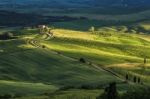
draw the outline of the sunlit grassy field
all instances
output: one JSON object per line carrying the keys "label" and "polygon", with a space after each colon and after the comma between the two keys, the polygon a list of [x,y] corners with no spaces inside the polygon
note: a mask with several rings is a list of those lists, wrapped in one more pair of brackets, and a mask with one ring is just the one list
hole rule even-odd
{"label": "sunlit grassy field", "polygon": [[[41,93],[41,94],[45,92],[50,93],[54,91],[58,88],[69,86],[73,86],[76,87],[84,85],[95,86],[99,86],[106,85],[113,81],[120,82],[120,80],[116,77],[110,73],[103,70],[98,70],[94,67],[90,67],[90,65],[84,64],[80,62],[77,60],[73,60],[69,58],[62,56],[57,53],[54,52],[49,49],[40,48],[36,48],[35,46],[30,45],[27,41],[27,39],[37,37],[38,33],[37,35],[36,29],[26,29],[24,30],[18,30],[13,32],[13,34],[19,37],[17,39],[0,41],[1,45],[0,49],[2,50],[0,54],[0,60],[1,58],[0,65],[0,79],[4,80],[6,81],[0,81],[1,83],[1,92],[4,93],[16,94],[19,93],[26,94]],[[32,87],[31,85],[35,83],[42,83],[36,85]],[[13,89],[11,90],[4,90],[8,88]],[[24,91],[20,92],[24,87],[25,87]],[[39,42],[44,43],[43,39]],[[33,87],[37,87],[37,89],[35,88]]]}
{"label": "sunlit grassy field", "polygon": [[[94,34],[87,31],[76,31],[64,29],[56,29],[54,30],[55,38],[44,42],[50,49],[58,51],[70,57],[77,58],[83,57],[87,60],[101,65],[102,66],[108,67],[121,74],[125,75],[129,73],[130,74],[138,76],[142,78],[144,82],[149,82],[149,76],[148,78],[149,72],[149,64],[148,66],[150,55],[150,43],[148,39],[149,38],[149,34],[146,35],[142,34],[144,32],[139,31],[139,33],[134,33],[127,30],[128,28],[124,26],[121,27],[106,27],[98,28],[97,32]],[[144,65],[143,63],[145,56],[147,59],[147,65]],[[128,66],[132,68],[126,68],[123,66],[121,66],[125,64],[131,64]],[[142,27],[147,29],[148,25],[149,24],[147,24]]]}
{"label": "sunlit grassy field", "polygon": [[[55,37],[48,40],[44,39],[42,35],[39,35],[37,28],[31,29],[13,29],[12,33],[17,37],[16,39],[6,40],[0,40],[0,80],[0,90],[1,94],[9,93],[10,94],[15,94],[28,95],[19,99],[56,99],[94,99],[103,92],[103,89],[85,90],[81,90],[77,88],[80,86],[90,86],[94,87],[107,85],[111,82],[122,82],[122,80],[113,75],[109,72],[102,69],[98,69],[89,64],[79,62],[79,58],[84,58],[85,61],[93,63],[100,67],[104,67],[109,69],[120,75],[124,79],[126,74],[130,74],[132,76],[138,76],[144,84],[149,84],[150,80],[149,74],[150,70],[149,60],[150,56],[150,43],[149,28],[149,23],[137,24],[132,27],[123,25],[121,26],[103,26],[99,22],[93,21],[82,21],[80,25],[77,20],[74,24],[74,22],[65,22],[57,23],[53,24],[56,28],[52,31]],[[127,90],[131,89],[137,85],[135,84],[119,84],[118,87],[119,91],[123,92]],[[45,45],[47,48],[40,48],[29,44],[28,39],[33,39],[38,41],[38,44]],[[64,90],[59,90],[60,88],[70,86],[76,89]],[[95,26],[95,30],[93,33],[88,31],[91,26]],[[143,65],[145,56],[147,60],[147,63]],[[54,93],[51,95],[44,95],[44,93]],[[28,97],[31,93],[34,97]],[[139,27],[137,30],[135,26]],[[87,92],[89,94],[86,96]],[[4,30],[0,31],[3,32]]]}

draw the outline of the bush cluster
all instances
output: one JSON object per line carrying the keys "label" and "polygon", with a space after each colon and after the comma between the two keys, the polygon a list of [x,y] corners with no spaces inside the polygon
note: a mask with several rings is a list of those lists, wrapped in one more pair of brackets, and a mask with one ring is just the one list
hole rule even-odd
{"label": "bush cluster", "polygon": [[5,40],[14,38],[13,33],[5,32],[7,33],[4,33],[0,34],[0,40]]}

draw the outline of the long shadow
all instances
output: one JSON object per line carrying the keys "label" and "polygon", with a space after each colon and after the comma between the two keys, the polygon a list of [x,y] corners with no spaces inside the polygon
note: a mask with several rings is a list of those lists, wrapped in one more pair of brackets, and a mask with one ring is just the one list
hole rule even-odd
{"label": "long shadow", "polygon": [[46,16],[30,13],[21,13],[10,11],[0,10],[0,25],[3,26],[9,27],[22,26],[27,26],[27,27],[31,26],[35,26],[41,24],[49,24],[51,22],[63,22],[63,21],[65,22],[79,19],[80,18],[65,16]]}
{"label": "long shadow", "polygon": [[24,45],[22,44],[26,44],[27,43],[23,40],[17,39],[10,39],[8,40],[0,40],[0,50],[2,50],[0,54],[0,57],[6,55],[15,53],[22,52],[26,50],[30,50],[29,49],[23,48],[18,46]]}
{"label": "long shadow", "polygon": [[[74,20],[66,22],[68,21],[57,22],[53,22],[51,25],[56,27],[57,28],[61,28],[73,30],[82,31],[86,31],[92,26],[94,26],[96,28],[106,27],[110,27],[117,26],[115,27],[119,26],[117,27],[121,26],[125,26],[129,28],[130,29],[131,27],[132,29],[134,25],[135,27],[135,24],[142,22],[148,21],[148,19],[142,19],[134,21],[122,21],[108,20],[109,21],[105,20],[98,20],[90,19],[86,18],[87,19]],[[138,32],[140,32],[139,30]]]}

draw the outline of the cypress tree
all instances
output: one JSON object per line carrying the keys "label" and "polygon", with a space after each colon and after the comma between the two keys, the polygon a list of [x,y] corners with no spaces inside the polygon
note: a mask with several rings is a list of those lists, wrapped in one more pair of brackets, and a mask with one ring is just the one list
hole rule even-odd
{"label": "cypress tree", "polygon": [[129,80],[129,77],[127,73],[126,76],[126,80]]}
{"label": "cypress tree", "polygon": [[134,76],[133,81],[135,84],[137,82],[137,78],[138,77]]}
{"label": "cypress tree", "polygon": [[107,96],[108,98],[106,99],[117,99],[117,93],[116,82],[114,82],[110,84],[108,90]]}

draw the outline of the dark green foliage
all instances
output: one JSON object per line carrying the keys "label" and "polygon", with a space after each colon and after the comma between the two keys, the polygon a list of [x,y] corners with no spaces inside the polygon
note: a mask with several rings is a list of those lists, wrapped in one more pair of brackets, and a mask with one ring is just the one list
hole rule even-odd
{"label": "dark green foliage", "polygon": [[141,83],[141,80],[139,76],[138,79],[138,83]]}
{"label": "dark green foliage", "polygon": [[80,58],[79,61],[83,63],[86,63],[86,60],[84,58]]}
{"label": "dark green foliage", "polygon": [[42,45],[42,48],[46,48],[46,46],[44,45]]}
{"label": "dark green foliage", "polygon": [[130,75],[126,74],[126,80],[129,80],[129,76]]}
{"label": "dark green foliage", "polygon": [[83,85],[79,88],[82,89],[95,89],[95,87],[90,85]]}
{"label": "dark green foliage", "polygon": [[138,90],[134,90],[130,91],[130,90],[123,95],[121,99],[150,99],[150,88],[141,88]]}
{"label": "dark green foliage", "polygon": [[13,98],[18,98],[23,96],[20,94],[14,94]]}
{"label": "dark green foliage", "polygon": [[0,40],[5,40],[14,38],[13,37],[13,33],[5,32],[7,33],[0,34]]}
{"label": "dark green foliage", "polygon": [[100,96],[96,98],[98,99],[117,99],[118,95],[117,88],[116,87],[116,83],[115,82],[111,83],[110,82],[109,87],[107,87],[105,88],[105,92]]}
{"label": "dark green foliage", "polygon": [[53,22],[68,21],[76,20],[79,18],[75,18],[64,16],[44,16],[31,13],[22,13],[7,11],[0,10],[0,25],[3,26],[32,26],[40,24],[49,24],[49,22]]}
{"label": "dark green foliage", "polygon": [[13,96],[9,94],[3,94],[5,95],[0,95],[0,99],[11,99]]}
{"label": "dark green foliage", "polygon": [[116,83],[114,82],[115,83],[111,83],[108,88],[107,93],[108,99],[117,99],[117,92]]}
{"label": "dark green foliage", "polygon": [[135,84],[137,82],[137,78],[138,77],[134,76],[133,81]]}

